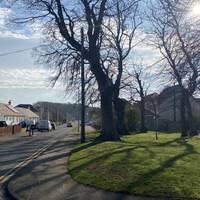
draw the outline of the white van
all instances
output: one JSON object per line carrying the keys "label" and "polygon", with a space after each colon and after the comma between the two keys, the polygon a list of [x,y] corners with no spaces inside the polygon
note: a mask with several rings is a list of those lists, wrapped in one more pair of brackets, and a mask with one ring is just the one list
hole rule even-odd
{"label": "white van", "polygon": [[48,131],[51,131],[52,129],[51,122],[48,120],[40,120],[38,123],[37,127],[38,131],[46,131],[44,130]]}

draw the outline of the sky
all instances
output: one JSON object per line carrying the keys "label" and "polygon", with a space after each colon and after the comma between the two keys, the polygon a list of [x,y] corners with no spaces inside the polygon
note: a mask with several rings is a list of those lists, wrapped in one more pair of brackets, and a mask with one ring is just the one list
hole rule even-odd
{"label": "sky", "polygon": [[[49,78],[51,75],[49,70],[43,66],[36,64],[35,60],[32,56],[33,51],[31,48],[35,47],[39,45],[40,35],[35,30],[28,34],[22,30],[12,30],[6,25],[8,16],[11,11],[12,10],[0,7],[0,103],[7,103],[10,99],[14,105],[21,104],[30,104],[34,103],[38,101],[45,101],[66,103],[67,102],[73,102],[73,99],[66,98],[64,87],[61,85],[57,86],[57,88],[51,88]],[[27,49],[24,51],[13,54],[5,55],[6,53],[20,50]],[[31,26],[29,30],[33,30]]]}
{"label": "sky", "polygon": [[[31,48],[38,46],[40,42],[41,37],[41,33],[36,25],[28,25],[24,28],[19,28],[15,29],[11,26],[7,26],[7,20],[10,14],[12,14],[12,10],[1,6],[0,9],[0,103],[6,103],[11,100],[13,105],[24,104],[32,104],[38,101],[45,101],[65,103],[68,102],[74,102],[77,101],[67,95],[64,88],[61,84],[55,88],[50,87],[49,77],[51,76],[51,72],[43,66],[36,64],[35,60],[32,56],[33,51]],[[145,55],[145,60],[152,60],[152,55],[150,56],[149,52],[153,52],[151,50],[143,46],[137,48],[138,53],[138,57],[140,54]],[[22,49],[27,49],[24,51],[12,54],[7,54],[7,53],[20,50],[24,50]]]}
{"label": "sky", "polygon": [[[66,94],[65,88],[60,84],[55,88],[51,88],[49,80],[52,73],[46,67],[36,64],[35,60],[32,56],[33,51],[32,48],[38,46],[40,42],[41,38],[41,34],[37,24],[33,25],[28,25],[24,28],[18,28],[17,30],[13,27],[7,26],[7,20],[9,15],[12,14],[12,10],[4,7],[0,5],[0,102],[5,103],[11,100],[13,105],[22,104],[32,104],[38,101],[45,101],[65,103],[70,102],[77,102],[73,98]],[[151,47],[146,45],[144,43],[137,46],[136,45],[133,59],[139,61],[144,60],[145,64],[150,66],[158,60],[158,56],[159,52]],[[5,53],[21,50],[25,49],[25,51],[20,52],[13,54],[7,54]],[[144,32],[141,29],[137,31],[139,36],[143,35]],[[157,84],[156,91],[157,91],[159,86]],[[136,43],[139,41],[136,39]]]}

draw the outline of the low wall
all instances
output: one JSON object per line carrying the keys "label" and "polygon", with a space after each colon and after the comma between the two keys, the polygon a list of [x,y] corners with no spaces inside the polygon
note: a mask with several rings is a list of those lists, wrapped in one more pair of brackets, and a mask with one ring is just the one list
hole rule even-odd
{"label": "low wall", "polygon": [[0,127],[0,136],[3,136],[16,134],[20,133],[22,130],[20,125],[14,125],[12,126],[4,127]]}

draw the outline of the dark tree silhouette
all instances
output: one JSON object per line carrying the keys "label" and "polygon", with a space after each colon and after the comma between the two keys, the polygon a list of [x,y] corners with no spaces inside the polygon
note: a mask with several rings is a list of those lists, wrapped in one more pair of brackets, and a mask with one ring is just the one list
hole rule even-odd
{"label": "dark tree silhouette", "polygon": [[181,100],[181,107],[180,111],[181,115],[182,137],[188,136],[188,135],[192,136],[197,134],[196,128],[194,122],[190,99],[197,90],[199,86],[200,82],[200,61],[199,56],[200,50],[199,46],[200,36],[199,28],[200,21],[199,17],[190,16],[188,12],[188,7],[192,6],[193,1],[185,0],[187,1],[175,0],[155,0],[151,5],[151,11],[148,17],[151,23],[151,28],[153,40],[153,44],[159,49],[162,55],[166,62],[163,65],[172,79],[176,80],[180,87],[182,95]]}
{"label": "dark tree silhouette", "polygon": [[[137,24],[135,20],[138,5],[138,1],[112,0],[76,0],[72,2],[57,0],[16,0],[13,6],[25,11],[11,19],[13,22],[18,24],[39,22],[44,28],[43,34],[45,37],[45,43],[37,52],[39,63],[48,65],[57,72],[54,78],[54,83],[60,78],[67,82],[72,86],[74,83],[78,83],[78,74],[79,68],[81,47],[80,38],[80,27],[82,26],[85,31],[85,46],[83,50],[83,55],[86,62],[86,68],[89,69],[91,79],[97,81],[99,95],[101,103],[102,119],[102,129],[100,137],[103,140],[119,140],[119,136],[114,121],[113,104],[119,96],[120,84],[123,68],[123,61],[128,55],[132,47],[132,41]],[[112,57],[114,49],[121,53],[117,57],[119,62],[115,62],[117,70],[112,70],[114,65],[111,66],[108,57]],[[117,24],[117,35],[112,31],[113,37],[108,37],[108,33],[113,25],[108,23],[113,21]],[[125,39],[128,39],[128,44],[125,48]],[[115,43],[115,47],[111,44]],[[93,94],[96,92],[93,89]],[[115,106],[116,110],[119,108]]]}

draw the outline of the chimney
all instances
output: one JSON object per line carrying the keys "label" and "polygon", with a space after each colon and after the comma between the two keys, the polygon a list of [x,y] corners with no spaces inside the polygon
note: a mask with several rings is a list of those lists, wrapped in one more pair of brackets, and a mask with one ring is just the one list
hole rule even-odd
{"label": "chimney", "polygon": [[12,106],[11,105],[11,102],[12,104],[11,100],[9,100],[8,105]]}

